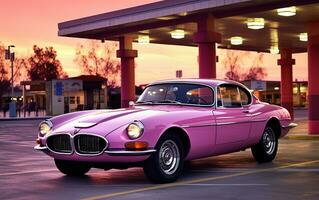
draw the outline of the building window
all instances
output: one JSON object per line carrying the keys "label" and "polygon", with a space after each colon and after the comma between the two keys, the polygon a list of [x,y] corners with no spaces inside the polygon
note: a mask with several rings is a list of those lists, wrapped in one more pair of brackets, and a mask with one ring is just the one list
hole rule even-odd
{"label": "building window", "polygon": [[76,97],[72,96],[70,98],[70,104],[75,104],[75,98]]}

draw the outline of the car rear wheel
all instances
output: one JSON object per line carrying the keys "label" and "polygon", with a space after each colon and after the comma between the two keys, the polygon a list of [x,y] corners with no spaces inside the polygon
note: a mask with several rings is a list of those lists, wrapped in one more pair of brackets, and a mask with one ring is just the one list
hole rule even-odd
{"label": "car rear wheel", "polygon": [[168,134],[161,138],[156,146],[157,151],[150,156],[144,165],[144,172],[147,177],[152,181],[158,183],[167,183],[175,181],[180,175],[182,171],[183,167],[183,148],[182,143],[179,137],[172,134]]}
{"label": "car rear wheel", "polygon": [[276,156],[278,147],[278,137],[277,137],[273,127],[269,126],[268,125],[265,129],[261,139],[258,144],[257,144],[251,148],[252,152],[253,155],[257,162],[263,163],[264,162],[269,162],[273,160]]}
{"label": "car rear wheel", "polygon": [[55,164],[59,171],[66,175],[71,176],[82,176],[86,174],[91,168],[92,167],[88,165],[83,163],[70,161],[62,160],[55,159]]}

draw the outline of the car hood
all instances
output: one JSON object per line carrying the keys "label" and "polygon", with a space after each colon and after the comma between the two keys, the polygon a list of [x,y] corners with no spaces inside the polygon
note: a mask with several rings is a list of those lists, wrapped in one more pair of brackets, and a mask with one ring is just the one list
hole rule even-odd
{"label": "car hood", "polygon": [[136,120],[143,120],[144,118],[163,114],[169,111],[165,109],[153,109],[141,107],[134,107],[132,108],[112,110],[96,110],[81,112],[76,112],[68,115],[62,115],[51,119],[54,125],[54,132],[72,132],[76,129],[84,129],[93,128],[98,125],[102,125],[98,127],[105,130],[112,131],[120,127],[128,124]]}
{"label": "car hood", "polygon": [[54,125],[53,132],[65,132],[74,133],[78,131],[85,133],[86,131],[102,135],[107,135],[115,130],[127,125],[137,120],[142,122],[145,126],[145,129],[157,128],[161,127],[162,128],[173,125],[180,126],[195,126],[212,123],[213,118],[207,113],[211,113],[211,110],[204,107],[200,107],[176,105],[156,105],[150,106],[144,105],[146,106],[137,106],[125,109],[109,110],[97,110],[77,112],[59,116],[51,119]]}

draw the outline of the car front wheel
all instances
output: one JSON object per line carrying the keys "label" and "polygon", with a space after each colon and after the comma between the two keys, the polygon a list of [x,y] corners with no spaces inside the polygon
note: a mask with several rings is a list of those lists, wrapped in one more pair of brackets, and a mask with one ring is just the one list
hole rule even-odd
{"label": "car front wheel", "polygon": [[278,146],[278,139],[275,132],[273,127],[269,126],[268,125],[265,129],[261,139],[258,144],[257,144],[251,148],[252,152],[253,155],[257,162],[263,163],[264,162],[270,162],[276,157]]}
{"label": "car front wheel", "polygon": [[62,160],[55,159],[55,164],[59,171],[66,175],[71,176],[82,176],[86,174],[91,168],[89,165],[83,163],[70,161]]}
{"label": "car front wheel", "polygon": [[167,183],[175,181],[180,175],[182,171],[183,167],[183,148],[181,140],[178,136],[172,134],[168,134],[161,138],[156,146],[157,151],[150,156],[144,165],[144,172],[147,177],[152,181],[158,183]]}

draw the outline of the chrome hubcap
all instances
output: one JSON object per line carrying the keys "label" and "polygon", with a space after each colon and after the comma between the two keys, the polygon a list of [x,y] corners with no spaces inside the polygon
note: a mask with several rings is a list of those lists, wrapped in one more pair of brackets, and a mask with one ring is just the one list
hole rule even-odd
{"label": "chrome hubcap", "polygon": [[159,151],[159,160],[160,166],[163,172],[168,175],[175,173],[178,168],[180,161],[180,154],[179,149],[175,142],[171,140],[166,140],[162,145]]}
{"label": "chrome hubcap", "polygon": [[276,144],[276,140],[274,131],[270,128],[266,128],[266,129],[263,135],[263,140],[264,148],[267,154],[270,155],[274,152]]}

